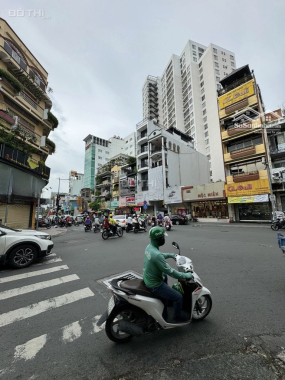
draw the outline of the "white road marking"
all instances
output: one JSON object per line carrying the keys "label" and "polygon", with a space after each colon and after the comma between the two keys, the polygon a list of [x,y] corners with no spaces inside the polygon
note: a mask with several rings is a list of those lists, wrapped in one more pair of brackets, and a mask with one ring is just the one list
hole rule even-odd
{"label": "white road marking", "polygon": [[79,321],[74,322],[64,327],[63,328],[62,338],[65,343],[68,343],[73,341],[77,339],[82,335],[82,330]]}
{"label": "white road marking", "polygon": [[79,300],[94,296],[94,294],[90,288],[85,288],[73,292],[64,294],[64,295],[48,299],[28,306],[5,313],[0,315],[0,327],[2,327],[27,318],[32,317],[41,313],[75,302]]}
{"label": "white road marking", "polygon": [[43,289],[54,286],[63,284],[72,281],[80,279],[77,275],[73,274],[74,275],[70,275],[50,280],[37,283],[34,284],[21,287],[12,289],[2,292],[0,292],[0,300],[2,300],[20,295]]}
{"label": "white road marking", "polygon": [[101,326],[97,326],[97,323],[101,317],[101,315],[96,315],[98,316],[93,317],[92,321],[93,327],[93,332],[91,333],[97,333],[101,331],[101,330],[105,328],[105,321]]}
{"label": "white road marking", "polygon": [[46,258],[50,257],[54,257],[58,254],[54,253],[50,253],[52,254],[47,254],[49,255],[45,256]]}
{"label": "white road marking", "polygon": [[14,281],[27,278],[33,277],[50,273],[62,270],[68,269],[70,268],[66,265],[62,265],[60,266],[59,266],[47,269],[36,271],[26,273],[17,275],[0,278],[0,284],[3,283]]}
{"label": "white road marking", "polygon": [[34,359],[37,354],[44,346],[47,340],[47,334],[44,334],[27,342],[24,344],[16,346],[14,354],[14,358],[15,360],[24,359],[25,361],[29,360]]}
{"label": "white road marking", "polygon": [[44,261],[33,265],[33,267],[35,266],[39,266],[43,265],[52,264],[57,262],[61,262],[63,260],[60,258],[56,258],[54,259],[44,260]]}

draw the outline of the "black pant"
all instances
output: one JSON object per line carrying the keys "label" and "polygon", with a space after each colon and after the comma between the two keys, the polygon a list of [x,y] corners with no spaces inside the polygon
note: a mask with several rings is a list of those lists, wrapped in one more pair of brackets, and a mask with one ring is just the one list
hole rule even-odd
{"label": "black pant", "polygon": [[113,234],[116,234],[117,232],[117,226],[116,225],[112,225],[112,230]]}

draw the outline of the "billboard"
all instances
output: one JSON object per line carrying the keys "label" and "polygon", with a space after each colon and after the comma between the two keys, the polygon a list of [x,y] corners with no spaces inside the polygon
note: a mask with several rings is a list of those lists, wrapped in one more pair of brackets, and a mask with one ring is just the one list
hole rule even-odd
{"label": "billboard", "polygon": [[264,194],[262,195],[257,195],[238,197],[228,197],[228,202],[229,204],[238,203],[256,203],[267,202],[269,201],[268,194]]}
{"label": "billboard", "polygon": [[225,188],[227,197],[240,196],[258,195],[263,194],[268,194],[270,193],[270,189],[268,179],[258,179],[260,180],[255,180],[242,182],[231,184],[225,185]]}
{"label": "billboard", "polygon": [[178,203],[182,203],[181,186],[174,186],[166,189],[164,193],[164,203],[167,204]]}
{"label": "billboard", "polygon": [[255,94],[254,87],[254,82],[255,81],[251,80],[238,87],[231,91],[230,91],[223,95],[218,98],[219,104],[219,108],[220,110],[224,108],[240,101],[251,96]]}
{"label": "billboard", "polygon": [[182,189],[183,199],[184,202],[191,201],[197,201],[205,199],[205,200],[210,199],[212,200],[217,199],[221,199],[225,198],[225,183],[223,182],[212,182],[214,183],[204,184],[205,185],[191,186],[185,187]]}

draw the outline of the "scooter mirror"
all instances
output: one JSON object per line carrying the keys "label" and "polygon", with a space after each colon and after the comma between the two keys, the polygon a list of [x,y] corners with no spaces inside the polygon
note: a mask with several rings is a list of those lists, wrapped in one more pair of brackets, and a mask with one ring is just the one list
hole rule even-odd
{"label": "scooter mirror", "polygon": [[180,249],[178,244],[176,242],[172,242],[172,246],[179,250]]}

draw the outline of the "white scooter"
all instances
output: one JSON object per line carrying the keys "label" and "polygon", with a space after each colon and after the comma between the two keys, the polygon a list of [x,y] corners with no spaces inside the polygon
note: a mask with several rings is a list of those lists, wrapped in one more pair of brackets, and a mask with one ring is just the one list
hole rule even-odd
{"label": "white scooter", "polygon": [[194,271],[192,261],[188,258],[180,255],[180,250],[178,244],[173,241],[172,245],[179,250],[179,254],[175,257],[178,271],[183,272],[191,272],[193,276],[192,280],[179,280],[183,290],[183,310],[189,314],[189,320],[182,323],[175,323],[169,314],[173,313],[173,308],[168,308],[160,297],[159,299],[147,289],[142,279],[129,279],[125,277],[113,279],[110,283],[112,295],[109,301],[107,311],[100,319],[96,325],[100,326],[106,321],[105,330],[109,339],[117,343],[123,343],[129,341],[132,337],[141,335],[163,329],[168,329],[186,325],[190,323],[190,320],[202,320],[210,313],[212,306],[211,292],[203,286],[200,278]]}

